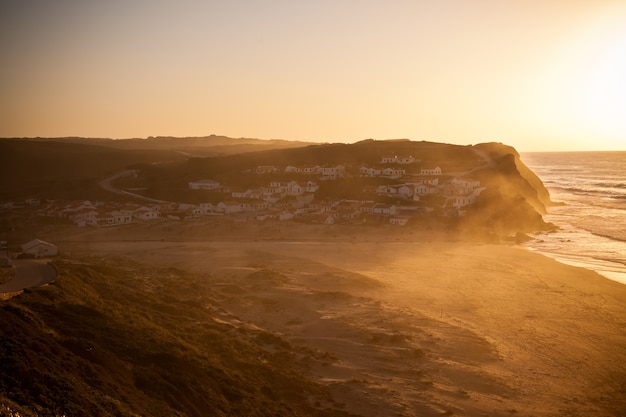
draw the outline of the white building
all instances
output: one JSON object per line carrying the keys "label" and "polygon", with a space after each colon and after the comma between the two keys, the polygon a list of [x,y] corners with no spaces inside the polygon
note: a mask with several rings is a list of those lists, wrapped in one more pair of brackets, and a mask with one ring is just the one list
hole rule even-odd
{"label": "white building", "polygon": [[387,167],[389,168],[382,169],[381,176],[384,177],[394,179],[400,178],[405,175],[405,171],[404,169]]}
{"label": "white building", "polygon": [[436,175],[442,175],[442,171],[440,167],[438,166],[434,167],[436,168],[421,168],[420,174],[423,175],[427,176]]}
{"label": "white building", "polygon": [[345,167],[342,165],[336,165],[338,166],[322,167],[320,169],[321,179],[328,180],[333,180],[344,177],[345,171]]}
{"label": "white building", "polygon": [[117,225],[121,225],[133,223],[132,222],[133,215],[123,211],[115,210],[117,211],[113,211],[109,213],[114,219],[114,224]]}
{"label": "white building", "polygon": [[37,239],[35,239],[21,246],[22,252],[24,253],[33,255],[38,258],[43,257],[50,257],[58,255],[58,248],[54,245],[50,243]]}
{"label": "white building", "polygon": [[243,211],[243,208],[241,203],[236,201],[225,201],[217,204],[216,210],[221,213],[228,214],[237,213]]}
{"label": "white building", "polygon": [[393,217],[389,219],[389,223],[394,225],[405,226],[408,222],[409,219],[406,217]]}
{"label": "white building", "polygon": [[360,171],[361,175],[369,177],[376,177],[381,175],[382,171],[381,169],[372,167],[362,166],[361,168],[360,166]]}
{"label": "white building", "polygon": [[135,211],[134,216],[134,217],[138,219],[147,221],[148,220],[152,220],[156,219],[160,217],[160,213],[159,212],[155,210],[151,210],[147,208],[140,208],[139,210]]}
{"label": "white building", "polygon": [[386,164],[392,163],[399,164],[411,164],[415,162],[415,158],[414,157],[409,155],[409,156],[388,155],[382,157],[381,163]]}
{"label": "white building", "polygon": [[221,187],[220,183],[214,180],[210,179],[202,179],[204,180],[193,181],[188,183],[190,189],[199,190],[216,190],[220,188]]}

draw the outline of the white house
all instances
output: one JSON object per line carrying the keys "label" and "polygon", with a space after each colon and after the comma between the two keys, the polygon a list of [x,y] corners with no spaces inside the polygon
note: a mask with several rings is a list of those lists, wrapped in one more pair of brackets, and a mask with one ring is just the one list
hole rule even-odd
{"label": "white house", "polygon": [[230,191],[233,198],[252,199],[256,199],[260,198],[264,195],[263,194],[262,190],[258,189],[234,189]]}
{"label": "white house", "polygon": [[438,188],[423,183],[415,186],[414,191],[414,195],[420,195],[437,194],[438,192]]}
{"label": "white house", "polygon": [[360,169],[360,174],[364,176],[371,177],[376,177],[381,175],[382,170],[378,168],[369,167],[365,166],[361,166]]}
{"label": "white house", "polygon": [[458,195],[453,197],[453,201],[452,204],[454,207],[460,208],[474,203],[476,199],[473,195]]}
{"label": "white house", "polygon": [[217,204],[216,209],[219,212],[221,212],[225,214],[229,214],[241,212],[243,208],[241,203],[236,201],[225,201]]}
{"label": "white house", "polygon": [[87,224],[98,227],[102,227],[113,226],[115,225],[115,219],[112,215],[108,214],[98,214],[94,216],[87,219]]}
{"label": "white house", "polygon": [[396,163],[401,164],[411,164],[415,162],[415,158],[413,156],[409,155],[410,156],[405,156],[397,157],[397,159]]}
{"label": "white house", "polygon": [[251,211],[257,211],[266,209],[270,208],[271,204],[268,202],[264,200],[258,199],[251,199],[241,203],[242,210]]}
{"label": "white house", "polygon": [[194,181],[187,183],[189,184],[189,188],[195,190],[216,190],[220,188],[221,187],[220,183],[214,180],[210,179],[204,179],[202,180]]}
{"label": "white house", "polygon": [[398,191],[394,186],[390,185],[381,185],[376,188],[377,195],[378,194],[382,194],[386,195],[393,194],[397,194]]}
{"label": "white house", "polygon": [[300,171],[303,174],[311,175],[318,174],[320,171],[320,167],[317,165],[308,165],[301,168]]}
{"label": "white house", "polygon": [[140,208],[139,210],[135,211],[134,216],[136,218],[140,220],[146,220],[144,221],[153,220],[159,218],[160,216],[159,212],[155,210],[151,210],[147,208]]}
{"label": "white house", "polygon": [[92,219],[97,216],[98,212],[95,208],[88,208],[86,207],[69,216],[70,220],[79,226],[84,226],[90,223],[90,219]]}
{"label": "white house", "polygon": [[263,174],[274,173],[278,172],[278,168],[275,166],[257,166],[256,171],[257,174]]}
{"label": "white house", "polygon": [[383,177],[394,179],[400,178],[405,175],[405,171],[404,169],[388,167],[382,170],[381,175]]}
{"label": "white house", "polygon": [[36,239],[22,245],[21,248],[23,253],[34,255],[36,257],[50,257],[58,255],[58,248],[54,245],[50,243],[37,239]]}
{"label": "white house", "polygon": [[386,164],[390,163],[401,164],[410,164],[416,161],[414,157],[409,155],[409,156],[388,155],[382,157],[381,163]]}
{"label": "white house", "polygon": [[113,211],[109,214],[113,217],[115,226],[116,225],[121,225],[128,224],[132,223],[132,218],[133,218],[132,214],[126,213],[128,212],[117,211]]}
{"label": "white house", "polygon": [[411,164],[416,161],[415,160],[411,155],[405,155],[401,156],[395,155],[387,155],[382,157],[381,163],[386,164]]}
{"label": "white house", "polygon": [[203,216],[211,213],[213,212],[215,208],[212,203],[208,203],[204,202],[206,203],[200,203],[198,204],[198,208]]}
{"label": "white house", "polygon": [[336,165],[338,166],[322,167],[320,169],[321,178],[325,180],[334,180],[343,177],[345,173],[345,167],[342,165]]}
{"label": "white house", "polygon": [[396,207],[381,203],[379,203],[374,206],[372,210],[372,214],[377,215],[385,215],[383,216],[395,215],[396,211]]}
{"label": "white house", "polygon": [[373,212],[373,208],[377,204],[371,201],[365,201],[367,202],[362,202],[360,206],[359,205],[359,210],[363,213],[368,214],[372,214]]}
{"label": "white house", "polygon": [[304,185],[305,191],[309,193],[313,193],[317,191],[319,189],[319,185],[316,183],[312,181],[307,181]]}
{"label": "white house", "polygon": [[295,181],[290,181],[287,185],[286,190],[288,195],[295,196],[297,196],[303,194],[305,188],[299,184]]}
{"label": "white house", "polygon": [[409,219],[406,217],[393,217],[389,219],[389,223],[394,225],[405,226],[408,222]]}
{"label": "white house", "polygon": [[429,176],[436,175],[442,175],[442,171],[440,167],[438,166],[434,167],[436,168],[421,168],[420,174],[423,175]]}

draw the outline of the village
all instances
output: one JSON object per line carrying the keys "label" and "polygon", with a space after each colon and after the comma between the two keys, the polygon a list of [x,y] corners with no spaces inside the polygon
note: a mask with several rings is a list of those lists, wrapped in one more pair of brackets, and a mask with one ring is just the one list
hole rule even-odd
{"label": "village", "polygon": [[[461,217],[466,214],[466,208],[475,202],[483,189],[479,181],[464,177],[464,173],[445,173],[439,166],[424,167],[412,156],[389,155],[381,157],[379,164],[353,166],[349,165],[259,166],[245,173],[260,178],[267,177],[268,181],[262,187],[250,188],[224,183],[208,178],[202,178],[188,182],[189,192],[211,196],[205,200],[214,202],[190,203],[153,200],[149,202],[61,201],[43,201],[32,197],[21,202],[7,202],[0,204],[0,210],[26,212],[42,217],[67,220],[80,227],[109,227],[154,221],[173,221],[190,220],[211,216],[226,216],[244,221],[300,221],[325,224],[348,223],[362,223],[370,220],[404,226],[417,216],[432,216]],[[374,181],[377,185],[362,185],[358,193],[363,198],[317,198],[320,188],[332,182],[352,178]],[[287,181],[271,179],[277,174],[291,178]],[[130,196],[143,197],[127,191],[121,191]],[[137,175],[136,171],[128,171],[128,175]]]}

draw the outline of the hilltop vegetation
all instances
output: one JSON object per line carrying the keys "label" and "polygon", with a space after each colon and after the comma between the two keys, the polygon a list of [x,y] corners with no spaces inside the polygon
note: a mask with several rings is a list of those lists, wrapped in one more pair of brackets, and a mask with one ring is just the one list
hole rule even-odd
{"label": "hilltop vegetation", "polygon": [[173,269],[153,269],[117,259],[108,264],[92,259],[56,263],[61,276],[53,285],[29,291],[0,305],[0,416],[7,407],[26,416],[128,416],[139,415],[162,416],[264,416],[302,415],[347,416],[332,400],[325,388],[304,376],[309,362],[323,359],[320,352],[295,346],[264,330],[246,325],[220,308],[205,278]]}

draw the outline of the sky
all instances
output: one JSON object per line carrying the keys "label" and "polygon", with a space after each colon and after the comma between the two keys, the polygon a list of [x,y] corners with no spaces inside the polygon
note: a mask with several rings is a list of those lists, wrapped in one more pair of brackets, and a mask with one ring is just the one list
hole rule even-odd
{"label": "sky", "polygon": [[110,0],[3,0],[0,4],[0,137],[52,137],[73,136],[123,138],[157,136],[223,136],[327,142],[353,142],[369,138],[380,139],[405,138],[465,145],[493,141],[510,144],[520,151],[626,150],[626,0],[313,0],[226,0],[222,1]]}

